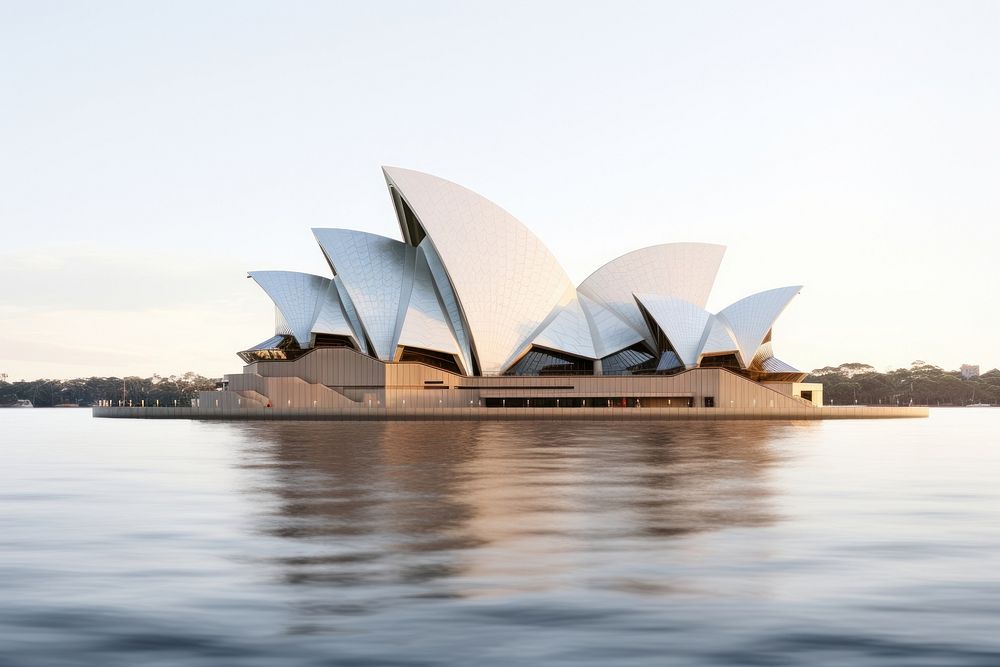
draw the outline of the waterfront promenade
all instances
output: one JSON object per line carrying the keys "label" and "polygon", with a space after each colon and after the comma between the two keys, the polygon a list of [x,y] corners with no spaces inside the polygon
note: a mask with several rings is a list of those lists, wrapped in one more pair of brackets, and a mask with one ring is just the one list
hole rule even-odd
{"label": "waterfront promenade", "polygon": [[805,405],[801,407],[721,408],[497,408],[476,406],[437,409],[394,407],[361,407],[346,409],[314,408],[209,407],[93,407],[93,416],[103,418],[236,420],[318,420],[341,421],[498,421],[565,420],[614,421],[658,421],[690,420],[705,421],[743,420],[800,420],[922,418],[928,417],[928,408],[924,406],[835,406],[813,407]]}

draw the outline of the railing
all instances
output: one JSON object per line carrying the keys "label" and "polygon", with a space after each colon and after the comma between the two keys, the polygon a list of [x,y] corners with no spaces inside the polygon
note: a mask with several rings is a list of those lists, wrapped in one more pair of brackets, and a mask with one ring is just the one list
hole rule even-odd
{"label": "railing", "polygon": [[175,399],[164,401],[157,399],[148,400],[144,399],[135,400],[111,399],[99,399],[91,407],[156,408],[165,408],[192,407],[197,398],[190,399]]}

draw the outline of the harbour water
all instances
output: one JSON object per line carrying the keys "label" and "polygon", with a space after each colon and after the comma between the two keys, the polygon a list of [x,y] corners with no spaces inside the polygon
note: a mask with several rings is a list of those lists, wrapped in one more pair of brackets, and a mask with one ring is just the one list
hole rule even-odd
{"label": "harbour water", "polygon": [[937,409],[929,419],[801,422],[532,422],[444,423],[226,422],[91,419],[89,410],[0,410],[0,667],[91,665],[984,665],[1000,665],[1000,409]]}

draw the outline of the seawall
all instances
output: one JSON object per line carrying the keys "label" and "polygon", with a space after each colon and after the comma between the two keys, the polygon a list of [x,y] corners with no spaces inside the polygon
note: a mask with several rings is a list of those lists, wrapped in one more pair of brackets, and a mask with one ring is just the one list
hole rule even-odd
{"label": "seawall", "polygon": [[466,408],[411,409],[386,407],[339,409],[317,408],[264,408],[254,407],[232,408],[194,407],[93,407],[93,416],[100,418],[242,420],[387,421],[473,421],[548,420],[634,421],[681,420],[715,421],[734,420],[802,420],[849,419],[926,418],[929,414],[928,408],[921,406],[848,406],[777,408],[603,408],[489,408],[475,406]]}

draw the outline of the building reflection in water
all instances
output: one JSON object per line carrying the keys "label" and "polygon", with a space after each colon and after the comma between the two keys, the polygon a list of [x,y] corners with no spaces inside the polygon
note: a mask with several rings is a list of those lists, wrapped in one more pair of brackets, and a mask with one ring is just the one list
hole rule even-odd
{"label": "building reflection in water", "polygon": [[367,614],[409,600],[434,598],[467,599],[543,592],[557,589],[604,590],[659,596],[683,589],[684,570],[699,559],[699,535],[709,531],[766,526],[779,519],[771,499],[769,474],[783,456],[780,441],[812,425],[764,422],[630,424],[539,422],[422,423],[418,422],[346,423],[277,422],[239,424],[248,442],[244,466],[252,493],[259,495],[259,530],[275,537],[273,553],[253,555],[277,570],[278,581],[303,588],[299,608],[308,614]]}

